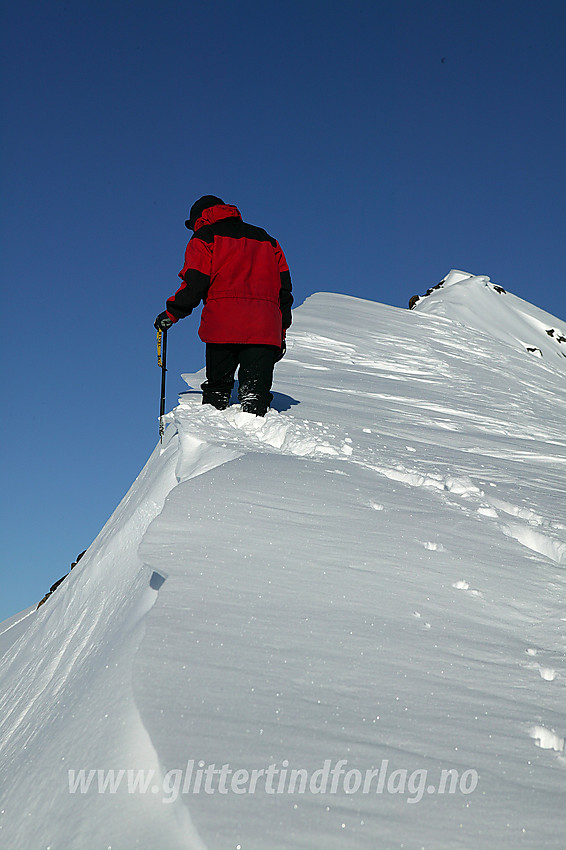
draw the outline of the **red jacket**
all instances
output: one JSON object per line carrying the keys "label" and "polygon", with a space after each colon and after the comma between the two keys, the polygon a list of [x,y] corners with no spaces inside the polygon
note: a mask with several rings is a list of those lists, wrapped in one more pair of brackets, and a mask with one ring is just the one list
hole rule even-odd
{"label": "red jacket", "polygon": [[206,343],[243,343],[281,346],[284,330],[291,325],[291,306],[293,302],[290,274],[284,255],[277,241],[260,228],[244,223],[237,208],[229,205],[217,205],[205,209],[195,225],[195,233],[187,245],[183,269],[178,273],[183,283],[174,296],[167,300],[167,312],[173,323],[190,314],[200,301],[204,301],[199,332],[200,338]]}

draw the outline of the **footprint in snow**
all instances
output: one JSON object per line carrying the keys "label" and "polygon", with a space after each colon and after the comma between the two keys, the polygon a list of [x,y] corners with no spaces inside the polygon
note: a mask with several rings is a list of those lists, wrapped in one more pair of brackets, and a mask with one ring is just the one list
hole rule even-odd
{"label": "footprint in snow", "polygon": [[[423,620],[422,625],[424,629],[429,630],[432,628],[431,624],[428,622]],[[414,611],[412,616],[417,619],[422,620],[422,614],[418,611]]]}
{"label": "footprint in snow", "polygon": [[533,739],[536,746],[545,749],[551,749],[557,752],[564,752],[565,748],[565,738],[559,736],[554,729],[549,729],[541,725],[534,725],[529,730],[529,736]]}
{"label": "footprint in snow", "polygon": [[425,542],[421,545],[423,545],[425,549],[432,551],[437,551],[442,552],[446,551],[441,543],[429,542]]}
{"label": "footprint in snow", "polygon": [[467,581],[464,580],[460,580],[452,584],[453,589],[462,590],[468,592],[472,596],[482,598],[482,593],[478,590],[472,589]]}
{"label": "footprint in snow", "polygon": [[464,496],[468,496],[478,494],[482,491],[475,485],[473,483],[469,477],[465,476],[458,477],[452,476],[447,476],[444,481],[444,490],[451,492],[455,495]]}
{"label": "footprint in snow", "polygon": [[[559,676],[558,671],[553,667],[541,663],[531,662],[524,665],[526,669],[536,671],[543,680],[551,682],[556,680]],[[539,652],[533,648],[527,648],[526,653],[531,657],[535,657]]]}
{"label": "footprint in snow", "polygon": [[482,505],[477,508],[477,513],[483,516],[494,518],[498,518],[498,514],[496,510],[492,507]]}
{"label": "footprint in snow", "polygon": [[537,664],[537,668],[541,678],[546,681],[554,681],[557,676],[557,672],[553,668],[547,667],[543,667]]}

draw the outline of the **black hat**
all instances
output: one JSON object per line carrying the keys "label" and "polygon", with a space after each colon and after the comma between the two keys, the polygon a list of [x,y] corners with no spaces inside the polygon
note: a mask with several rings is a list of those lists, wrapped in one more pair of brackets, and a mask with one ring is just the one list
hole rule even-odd
{"label": "black hat", "polygon": [[203,196],[193,204],[190,210],[190,218],[185,222],[185,226],[189,229],[194,230],[194,225],[204,210],[215,205],[224,204],[224,202],[221,198],[211,195]]}

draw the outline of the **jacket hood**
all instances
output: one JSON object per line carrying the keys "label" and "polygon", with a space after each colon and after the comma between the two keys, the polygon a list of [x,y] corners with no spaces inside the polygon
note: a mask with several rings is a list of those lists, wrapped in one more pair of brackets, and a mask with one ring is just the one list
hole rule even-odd
{"label": "jacket hood", "polygon": [[204,210],[200,216],[195,222],[194,227],[195,232],[203,226],[213,224],[220,220],[228,218],[242,218],[241,214],[237,207],[233,205],[221,204],[217,204]]}

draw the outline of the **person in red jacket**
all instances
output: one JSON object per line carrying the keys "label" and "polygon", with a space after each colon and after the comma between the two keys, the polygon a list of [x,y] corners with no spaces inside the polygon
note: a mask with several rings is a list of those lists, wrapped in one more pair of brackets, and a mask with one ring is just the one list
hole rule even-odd
{"label": "person in red jacket", "polygon": [[284,355],[286,330],[291,325],[292,287],[288,265],[278,242],[263,229],[244,222],[237,207],[225,204],[218,196],[205,195],[193,204],[186,227],[195,231],[186,248],[184,267],[178,274],[183,282],[175,294],[166,301],[166,311],[159,314],[154,323],[156,328],[164,330],[188,315],[203,301],[199,336],[206,345],[206,381],[202,384],[203,404],[211,404],[219,410],[228,406],[237,368],[239,381],[238,396],[243,411],[264,416],[273,397],[271,393],[274,365]]}

